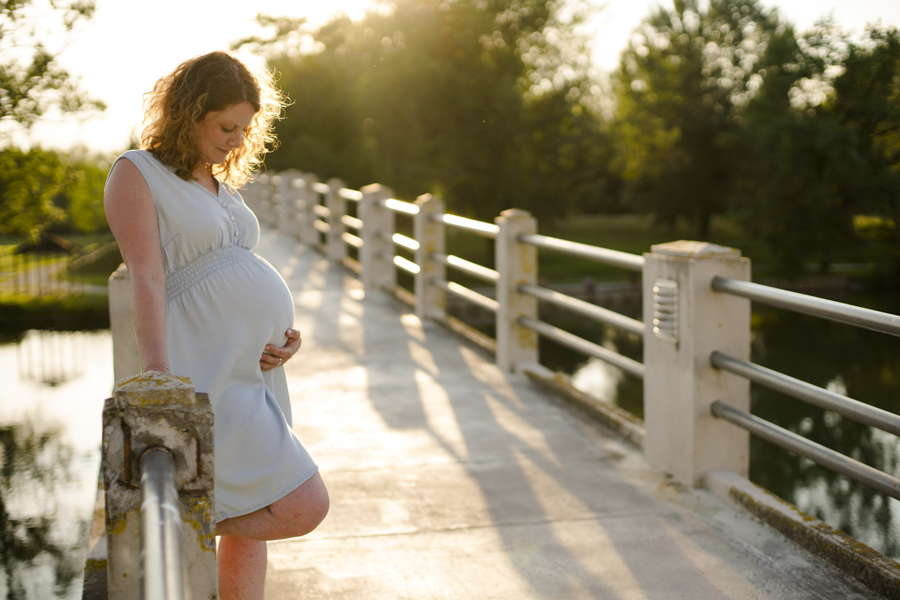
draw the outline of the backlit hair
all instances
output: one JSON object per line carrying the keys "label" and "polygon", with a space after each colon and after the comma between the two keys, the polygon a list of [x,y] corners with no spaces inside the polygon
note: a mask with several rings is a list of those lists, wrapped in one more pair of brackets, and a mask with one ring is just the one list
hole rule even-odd
{"label": "backlit hair", "polygon": [[144,95],[145,126],[141,136],[141,147],[150,152],[162,163],[175,169],[176,175],[188,181],[200,160],[196,139],[197,129],[209,112],[219,111],[243,102],[249,102],[256,111],[239,147],[232,150],[222,164],[210,166],[210,172],[221,181],[237,189],[261,166],[265,154],[277,146],[272,124],[280,115],[285,102],[283,94],[276,88],[272,75],[266,70],[253,72],[232,54],[222,51],[217,51],[185,61],[171,73],[158,80],[152,91]]}

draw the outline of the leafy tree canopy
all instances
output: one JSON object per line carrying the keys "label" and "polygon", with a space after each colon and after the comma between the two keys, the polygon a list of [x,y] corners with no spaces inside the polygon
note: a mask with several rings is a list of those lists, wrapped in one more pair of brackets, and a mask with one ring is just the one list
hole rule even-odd
{"label": "leafy tree canopy", "polygon": [[402,0],[355,23],[342,16],[316,30],[294,20],[261,18],[260,23],[273,28],[271,38],[243,40],[268,55],[281,76],[281,85],[293,100],[277,130],[283,146],[268,162],[273,169],[300,168],[326,177],[341,176],[353,187],[377,181],[391,186],[401,196],[411,198],[427,191],[440,193],[453,211],[489,218],[514,205],[544,215],[562,214],[566,206],[596,192],[597,119],[580,103],[586,89],[587,57],[573,28],[583,14],[562,17],[559,4],[548,0],[458,0],[454,2]]}
{"label": "leafy tree canopy", "polygon": [[29,0],[0,0],[0,123],[13,123],[28,128],[52,107],[65,112],[104,108],[103,103],[91,99],[82,92],[67,72],[56,64],[55,57],[42,40],[59,33],[59,29],[70,31],[79,20],[90,18],[95,10],[94,0],[48,0],[55,21],[42,14],[36,2]]}

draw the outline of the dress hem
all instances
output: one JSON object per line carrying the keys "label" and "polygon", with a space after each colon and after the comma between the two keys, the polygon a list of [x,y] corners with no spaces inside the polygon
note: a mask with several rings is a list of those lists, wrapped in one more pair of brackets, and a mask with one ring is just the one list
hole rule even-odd
{"label": "dress hem", "polygon": [[232,512],[216,512],[216,522],[217,524],[227,519],[233,518],[250,514],[274,503],[283,498],[309,480],[313,475],[319,471],[319,467],[315,464],[313,469],[297,483],[278,493],[274,494],[272,498],[252,506],[252,507]]}

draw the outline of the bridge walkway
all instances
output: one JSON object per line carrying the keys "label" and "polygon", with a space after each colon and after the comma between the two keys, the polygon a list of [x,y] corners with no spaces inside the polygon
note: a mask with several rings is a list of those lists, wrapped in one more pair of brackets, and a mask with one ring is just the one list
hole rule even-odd
{"label": "bridge walkway", "polygon": [[508,599],[701,600],[873,598],[870,590],[836,572],[775,532],[704,491],[675,486],[645,463],[642,454],[554,399],[523,377],[500,372],[486,356],[437,324],[423,323],[386,293],[365,293],[356,278],[314,251],[274,232],[265,232],[258,252],[283,273],[295,296],[297,327],[303,332],[302,352],[285,366],[292,395],[295,428],[320,466],[332,497],[331,513],[317,530],[305,538],[270,542],[267,598],[275,600],[316,599],[393,600]]}

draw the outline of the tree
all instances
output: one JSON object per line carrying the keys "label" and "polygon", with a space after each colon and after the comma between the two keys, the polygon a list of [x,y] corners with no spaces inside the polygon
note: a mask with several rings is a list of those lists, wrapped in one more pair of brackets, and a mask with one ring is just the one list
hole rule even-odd
{"label": "tree", "polygon": [[[293,100],[277,130],[283,148],[269,159],[270,168],[302,168],[324,177],[339,176],[354,187],[375,181],[389,185],[402,197],[411,198],[428,191],[440,193],[453,211],[489,219],[503,209],[516,206],[544,215],[563,214],[564,203],[578,200],[559,193],[592,194],[587,181],[596,167],[588,162],[599,154],[587,148],[596,143],[597,119],[580,104],[587,64],[577,56],[572,20],[560,21],[557,3],[549,0],[458,0],[454,2],[401,0],[385,11],[371,13],[359,23],[340,17],[317,30],[303,30],[301,24],[264,18],[263,23],[276,26],[274,38],[253,41],[269,54],[273,66],[282,73],[281,84]],[[557,180],[556,192],[546,191],[550,180]]]}
{"label": "tree", "polygon": [[19,235],[26,235],[36,233],[41,229],[56,223],[63,223],[66,219],[66,212],[53,202],[61,192],[66,178],[65,168],[55,152],[33,149],[26,151],[15,148],[0,149],[0,233]]}
{"label": "tree", "polygon": [[636,209],[652,212],[661,223],[673,224],[682,217],[694,225],[698,239],[708,239],[712,216],[726,212],[740,158],[737,145],[743,109],[762,84],[767,65],[766,50],[773,37],[790,33],[774,12],[764,9],[757,0],[711,0],[706,10],[698,0],[675,0],[673,9],[659,8],[634,32],[613,79],[618,111],[614,128],[622,174],[627,183],[625,197]]}
{"label": "tree", "polygon": [[[12,122],[28,128],[52,107],[67,112],[105,108],[102,103],[87,97],[78,87],[67,72],[56,64],[54,55],[39,38],[54,34],[43,29],[47,24],[46,19],[38,17],[37,10],[31,0],[0,0],[0,123]],[[54,0],[49,3],[61,23],[54,23],[69,32],[78,20],[91,18],[95,7],[94,0]]]}
{"label": "tree", "polygon": [[817,261],[823,271],[828,269],[839,249],[850,247],[859,248],[863,243],[853,225],[862,214],[874,217],[864,221],[870,225],[864,233],[881,246],[874,255],[896,262],[900,255],[895,225],[900,205],[900,106],[900,41],[896,28],[871,28],[857,41],[830,22],[824,22],[801,38],[782,36],[772,41],[768,51],[773,64],[758,95],[751,101],[744,116],[744,139],[749,158],[743,165],[735,203],[749,232],[767,241],[779,263],[791,274],[799,274],[808,262]]}

